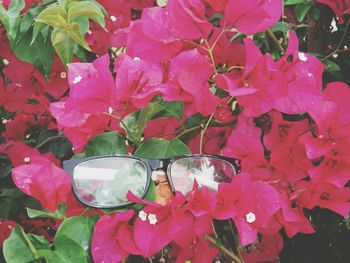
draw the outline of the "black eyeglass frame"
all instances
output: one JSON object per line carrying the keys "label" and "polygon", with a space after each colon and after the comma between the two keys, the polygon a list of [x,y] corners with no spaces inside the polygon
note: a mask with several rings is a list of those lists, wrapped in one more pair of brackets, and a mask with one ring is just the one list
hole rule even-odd
{"label": "black eyeglass frame", "polygon": [[152,178],[152,173],[155,171],[160,169],[164,171],[166,178],[173,193],[175,194],[176,190],[173,183],[171,173],[171,167],[174,162],[178,160],[202,157],[213,158],[222,160],[227,162],[232,165],[234,175],[240,172],[239,165],[239,161],[235,159],[229,157],[217,155],[201,154],[195,154],[191,155],[185,155],[175,156],[171,158],[163,159],[153,159],[143,158],[131,155],[107,155],[86,157],[82,158],[63,161],[63,167],[66,172],[71,176],[73,193],[79,202],[86,206],[102,209],[111,209],[124,208],[133,204],[130,202],[125,204],[117,205],[93,205],[83,200],[79,196],[78,191],[74,181],[73,174],[75,167],[78,165],[88,161],[93,160],[105,158],[128,158],[142,162],[146,166],[147,172],[147,180],[144,192],[142,194],[139,198],[143,199],[147,194],[149,190]]}

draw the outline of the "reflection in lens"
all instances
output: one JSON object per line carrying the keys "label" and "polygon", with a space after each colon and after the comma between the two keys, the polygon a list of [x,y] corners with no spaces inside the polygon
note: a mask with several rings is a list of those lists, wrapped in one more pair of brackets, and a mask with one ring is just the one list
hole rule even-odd
{"label": "reflection in lens", "polygon": [[77,192],[78,197],[87,204],[94,206],[115,206],[127,204],[126,194],[129,191],[133,192],[136,196],[141,197],[145,190],[147,182],[147,169],[144,163],[136,159],[123,157],[105,157],[91,160],[81,163],[74,168],[73,175],[73,179]]}
{"label": "reflection in lens", "polygon": [[192,190],[194,181],[195,179],[200,187],[204,186],[217,192],[218,183],[230,182],[235,173],[233,165],[226,161],[218,158],[212,157],[189,157],[177,160],[172,163],[170,169],[171,180],[176,191],[180,191],[181,193],[186,194]]}

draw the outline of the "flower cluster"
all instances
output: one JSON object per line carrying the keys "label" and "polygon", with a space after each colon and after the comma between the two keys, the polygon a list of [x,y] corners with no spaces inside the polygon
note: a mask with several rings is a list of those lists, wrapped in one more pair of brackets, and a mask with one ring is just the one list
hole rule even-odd
{"label": "flower cluster", "polygon": [[[283,247],[282,231],[290,238],[299,233],[312,234],[316,226],[307,213],[317,208],[328,209],[343,217],[349,216],[350,206],[350,116],[350,89],[347,83],[339,81],[323,81],[325,69],[323,61],[311,54],[303,51],[296,32],[286,30],[279,42],[271,28],[281,20],[282,0],[168,0],[166,4],[156,4],[152,1],[98,0],[98,4],[106,11],[105,23],[103,28],[98,19],[87,12],[87,28],[81,28],[90,50],[86,52],[75,43],[74,60],[66,67],[60,60],[61,56],[53,55],[51,70],[45,73],[36,63],[31,64],[18,58],[20,53],[11,39],[5,11],[15,7],[7,1],[0,2],[0,90],[1,134],[0,157],[5,156],[12,165],[12,176],[0,175],[0,179],[39,201],[43,215],[56,219],[46,223],[59,233],[69,229],[66,222],[78,215],[94,217],[94,230],[83,229],[93,235],[82,242],[82,257],[91,243],[91,252],[94,262],[119,262],[131,254],[149,258],[170,244],[172,256],[179,262],[211,262],[227,249],[222,244],[213,222],[228,222],[231,235],[235,235],[237,256],[234,260],[250,262],[271,262],[277,259]],[[146,152],[143,157],[167,156],[150,143],[155,137],[158,142],[177,142],[184,146],[180,149],[171,149],[173,154],[196,153],[217,154],[237,159],[240,163],[240,173],[234,176],[231,182],[219,184],[217,192],[195,186],[187,197],[178,192],[165,206],[149,200],[141,200],[129,192],[128,200],[140,205],[126,211],[109,214],[98,211],[87,212],[72,196],[71,179],[61,167],[61,161],[74,155],[87,156],[96,154],[135,153]],[[112,130],[124,144],[123,148],[113,140],[113,152],[104,152],[92,141]],[[344,1],[316,0],[330,6],[345,26],[350,10]],[[17,221],[35,234],[43,234],[47,240],[54,242],[49,233],[41,231],[22,214]],[[0,242],[7,238],[14,225],[13,221],[5,221],[0,213]],[[18,15],[35,5],[45,8],[39,1],[23,1],[23,6]],[[38,37],[44,41],[49,31],[42,30]],[[59,240],[64,237],[58,235],[55,253],[59,253]],[[259,38],[264,30],[270,38]],[[38,30],[34,24],[31,34]],[[46,259],[53,255],[43,255]]]}

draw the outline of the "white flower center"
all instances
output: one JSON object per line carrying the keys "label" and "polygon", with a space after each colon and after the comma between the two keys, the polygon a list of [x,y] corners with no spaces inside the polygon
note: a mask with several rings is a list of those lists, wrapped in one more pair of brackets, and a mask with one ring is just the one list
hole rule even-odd
{"label": "white flower center", "polygon": [[142,221],[146,221],[147,219],[147,213],[146,213],[142,210],[141,210],[138,215],[139,217]]}
{"label": "white flower center", "polygon": [[139,61],[141,59],[138,57],[134,57],[133,60],[135,61]]}
{"label": "white flower center", "polygon": [[73,84],[77,84],[78,83],[83,79],[82,76],[79,75],[75,77],[73,81]]}
{"label": "white flower center", "polygon": [[61,72],[60,75],[61,78],[66,78],[67,75],[66,72]]}
{"label": "white flower center", "polygon": [[2,61],[5,66],[7,66],[10,62],[8,60],[4,58]]}
{"label": "white flower center", "polygon": [[158,221],[155,214],[149,214],[148,217],[149,222],[151,225],[155,225]]}
{"label": "white flower center", "polygon": [[110,19],[114,22],[118,19],[114,16],[110,16]]}
{"label": "white flower center", "polygon": [[113,112],[113,108],[111,107],[108,108],[108,113],[111,115]]}
{"label": "white flower center", "polygon": [[24,160],[25,163],[29,163],[30,162],[30,158],[29,157],[25,157]]}
{"label": "white flower center", "polygon": [[246,214],[246,221],[249,223],[253,223],[256,219],[256,217],[254,213],[250,212],[251,213]]}

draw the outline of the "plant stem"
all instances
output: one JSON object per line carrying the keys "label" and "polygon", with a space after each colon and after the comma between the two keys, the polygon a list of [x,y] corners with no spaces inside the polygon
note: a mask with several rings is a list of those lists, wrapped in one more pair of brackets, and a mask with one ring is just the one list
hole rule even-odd
{"label": "plant stem", "polygon": [[349,23],[347,22],[343,35],[336,49],[334,50],[329,54],[321,60],[322,62],[326,60],[334,54],[338,52],[342,44],[345,39],[349,25]]}
{"label": "plant stem", "polygon": [[33,254],[36,254],[37,250],[33,244],[27,236],[26,234],[21,227],[20,228],[22,235],[26,241],[29,247]]}
{"label": "plant stem", "polygon": [[209,235],[206,235],[206,239],[212,243],[214,245],[221,251],[228,256],[234,261],[232,262],[238,263],[242,263],[242,262],[239,257],[238,257],[228,249],[222,245],[220,244],[213,238]]}
{"label": "plant stem", "polygon": [[36,149],[37,147],[37,149],[41,147],[51,140],[61,138],[65,138],[65,136],[61,135],[55,135],[57,136],[53,136],[48,138],[35,147]]}
{"label": "plant stem", "polygon": [[205,45],[206,43],[208,53],[211,61],[212,67],[213,65],[214,75],[214,79],[218,74],[218,72],[217,71],[215,62],[212,50],[207,40],[205,38],[204,40]]}
{"label": "plant stem", "polygon": [[241,250],[240,243],[237,237],[236,232],[234,229],[234,227],[232,223],[231,219],[227,220],[229,221],[229,225],[233,238],[234,238],[235,246],[237,250],[238,257],[239,257],[242,263],[244,263],[244,260],[241,254]]}
{"label": "plant stem", "polygon": [[274,34],[271,30],[272,29],[269,29],[266,31],[275,44],[278,48],[280,52],[284,53],[285,51],[281,44],[278,40]]}
{"label": "plant stem", "polygon": [[202,154],[203,152],[203,141],[205,133],[209,125],[212,120],[215,113],[214,111],[210,116],[206,124],[202,130],[200,136],[200,140],[199,153]]}

